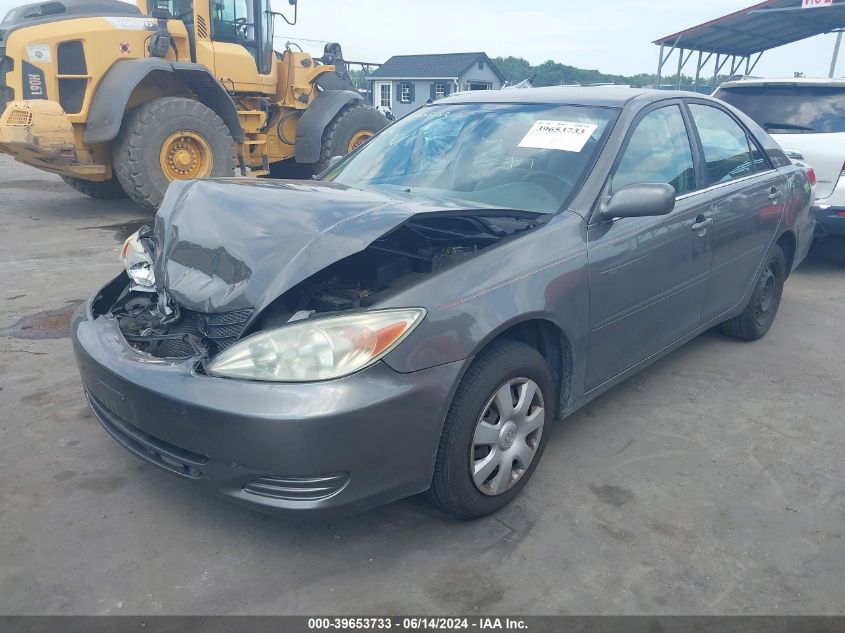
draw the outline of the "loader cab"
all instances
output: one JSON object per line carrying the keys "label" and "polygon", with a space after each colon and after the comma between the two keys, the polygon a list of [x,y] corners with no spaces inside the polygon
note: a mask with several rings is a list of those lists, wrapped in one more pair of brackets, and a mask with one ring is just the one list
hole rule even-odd
{"label": "loader cab", "polygon": [[258,73],[267,74],[271,72],[273,57],[273,20],[269,0],[211,0],[212,34],[212,41],[234,43],[246,48],[254,60]]}
{"label": "loader cab", "polygon": [[273,94],[275,90],[275,70],[273,46],[273,17],[269,0],[139,0],[138,5],[142,12],[149,14],[152,8],[166,4],[172,18],[183,22],[189,34],[194,61],[207,66],[229,91],[240,93],[264,93]]}

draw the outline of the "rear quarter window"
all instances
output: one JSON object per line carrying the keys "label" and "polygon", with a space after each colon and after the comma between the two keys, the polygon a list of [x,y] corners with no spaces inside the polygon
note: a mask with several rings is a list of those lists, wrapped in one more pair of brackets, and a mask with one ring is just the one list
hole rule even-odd
{"label": "rear quarter window", "polygon": [[770,85],[768,86],[740,86],[720,88],[714,96],[732,105],[745,113],[770,134],[830,133],[845,132],[845,87],[831,86],[806,86]]}

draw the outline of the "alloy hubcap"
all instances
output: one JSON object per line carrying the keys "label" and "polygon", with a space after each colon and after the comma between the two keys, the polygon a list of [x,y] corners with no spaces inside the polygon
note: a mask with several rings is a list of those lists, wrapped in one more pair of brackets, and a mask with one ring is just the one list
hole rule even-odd
{"label": "alloy hubcap", "polygon": [[545,419],[543,396],[537,383],[527,378],[521,377],[509,380],[499,387],[487,402],[476,424],[470,454],[470,471],[474,484],[480,492],[492,496],[503,494],[520,480],[533,461],[540,442]]}

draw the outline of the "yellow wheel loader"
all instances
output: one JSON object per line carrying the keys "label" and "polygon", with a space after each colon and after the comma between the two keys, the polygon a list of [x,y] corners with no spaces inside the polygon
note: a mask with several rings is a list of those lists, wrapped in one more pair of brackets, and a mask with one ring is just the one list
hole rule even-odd
{"label": "yellow wheel loader", "polygon": [[292,25],[296,20],[296,0],[291,0],[292,18],[272,11],[268,0],[141,0],[135,6],[116,0],[56,0],[16,7],[0,23],[0,150],[27,164],[61,175],[74,188],[97,199],[127,196],[146,208],[158,208],[170,180],[242,175],[304,176],[324,168],[332,157],[348,153],[386,125],[386,118],[364,102],[351,80],[339,44],[328,44],[321,59],[287,46],[281,53],[273,49],[274,18],[279,16]]}

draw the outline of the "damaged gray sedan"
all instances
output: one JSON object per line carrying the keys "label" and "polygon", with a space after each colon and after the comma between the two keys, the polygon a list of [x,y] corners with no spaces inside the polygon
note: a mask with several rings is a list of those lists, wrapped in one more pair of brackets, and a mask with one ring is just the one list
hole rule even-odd
{"label": "damaged gray sedan", "polygon": [[314,181],[213,180],[172,183],[152,229],[139,231],[123,245],[124,271],[82,306],[73,319],[73,339],[86,396],[100,423],[119,443],[143,459],[234,500],[266,511],[353,512],[425,491],[439,508],[468,519],[496,511],[517,496],[537,468],[552,425],[616,383],[716,324],[738,339],[763,337],[776,316],[785,279],[806,254],[813,236],[808,178],[754,122],[724,104],[699,95],[606,88],[554,88],[454,95],[402,118]]}

